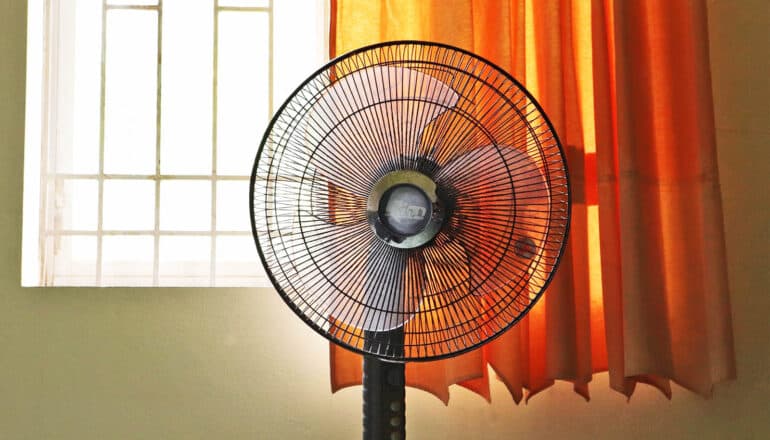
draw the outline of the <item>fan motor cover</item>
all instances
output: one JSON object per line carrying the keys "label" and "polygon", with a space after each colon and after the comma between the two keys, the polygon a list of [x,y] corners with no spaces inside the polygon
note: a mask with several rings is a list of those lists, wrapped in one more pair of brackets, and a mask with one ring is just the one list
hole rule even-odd
{"label": "fan motor cover", "polygon": [[570,217],[570,192],[566,161],[556,133],[539,104],[513,77],[495,65],[472,53],[446,45],[414,41],[398,41],[364,47],[334,59],[303,82],[275,114],[261,142],[251,175],[250,200],[252,229],[262,263],[275,288],[297,315],[324,337],[354,351],[396,361],[431,360],[463,353],[491,340],[519,321],[533,306],[553,277],[566,243]]}

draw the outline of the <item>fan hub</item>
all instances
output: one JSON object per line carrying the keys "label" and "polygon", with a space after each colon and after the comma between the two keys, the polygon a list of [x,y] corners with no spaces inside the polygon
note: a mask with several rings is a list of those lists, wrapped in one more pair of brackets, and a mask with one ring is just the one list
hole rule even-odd
{"label": "fan hub", "polygon": [[432,212],[432,205],[426,194],[420,189],[409,184],[403,184],[392,187],[384,193],[379,204],[378,215],[386,227],[395,232],[407,236],[411,236],[420,233],[428,223]]}
{"label": "fan hub", "polygon": [[374,233],[385,243],[398,248],[415,248],[426,244],[432,240],[441,228],[444,220],[444,211],[441,201],[436,194],[436,185],[427,175],[411,170],[399,170],[388,173],[374,185],[367,202],[367,218]]}

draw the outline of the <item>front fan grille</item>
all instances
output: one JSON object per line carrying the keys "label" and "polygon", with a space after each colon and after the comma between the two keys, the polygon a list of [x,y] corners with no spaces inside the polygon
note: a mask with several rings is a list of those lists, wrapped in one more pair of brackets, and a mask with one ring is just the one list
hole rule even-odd
{"label": "front fan grille", "polygon": [[[263,139],[253,171],[250,197],[253,232],[264,264],[276,288],[295,312],[322,335],[353,350],[395,360],[426,360],[450,356],[479,346],[517,322],[540,296],[556,268],[565,243],[569,221],[569,188],[565,161],[557,137],[538,104],[515,80],[492,64],[469,53],[443,45],[415,42],[396,42],[367,47],[332,61],[302,84],[276,114]],[[400,170],[416,170],[433,180],[450,211],[441,230],[429,244],[411,249],[395,248],[376,237],[367,221],[366,203],[373,187],[385,174]]]}

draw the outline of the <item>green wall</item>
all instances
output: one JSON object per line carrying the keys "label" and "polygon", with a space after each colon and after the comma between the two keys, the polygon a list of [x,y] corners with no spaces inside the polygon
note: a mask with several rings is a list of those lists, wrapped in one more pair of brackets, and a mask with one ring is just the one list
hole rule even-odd
{"label": "green wall", "polygon": [[[275,294],[263,289],[41,289],[19,287],[22,199],[26,1],[0,0],[0,287],[0,439],[296,439],[360,439],[360,389],[350,389],[333,396],[329,392],[326,344],[291,314]],[[770,8],[765,0],[711,0],[709,13],[718,135],[738,363],[738,380],[716,387],[713,400],[705,400],[676,387],[672,402],[643,385],[628,403],[620,394],[608,390],[606,374],[595,376],[590,404],[573,394],[568,384],[558,384],[526,405],[516,407],[499,382],[493,380],[493,404],[455,387],[449,408],[422,391],[408,390],[408,431],[413,439],[573,438],[770,438],[770,321],[769,230],[770,88]]]}

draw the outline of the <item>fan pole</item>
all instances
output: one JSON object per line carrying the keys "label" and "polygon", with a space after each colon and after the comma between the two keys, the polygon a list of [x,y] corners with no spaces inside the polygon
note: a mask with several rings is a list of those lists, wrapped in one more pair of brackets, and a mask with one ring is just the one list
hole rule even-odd
{"label": "fan pole", "polygon": [[[405,363],[387,362],[371,355],[364,355],[363,366],[363,440],[405,440]],[[387,332],[366,332],[366,339],[368,343],[376,343],[385,335],[392,337],[395,332],[403,339],[403,330],[395,330]]]}

